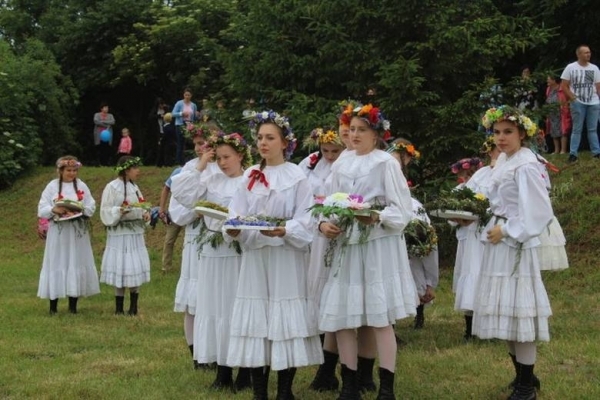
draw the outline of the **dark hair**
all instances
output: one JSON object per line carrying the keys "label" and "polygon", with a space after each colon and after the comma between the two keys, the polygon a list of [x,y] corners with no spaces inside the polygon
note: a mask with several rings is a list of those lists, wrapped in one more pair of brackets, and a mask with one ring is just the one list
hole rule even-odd
{"label": "dark hair", "polygon": [[183,93],[189,92],[189,93],[193,95],[193,92],[191,88],[189,87],[185,87],[183,91]]}
{"label": "dark hair", "polygon": [[100,103],[100,109],[105,108],[103,107],[107,107],[110,105],[105,101],[104,101]]}

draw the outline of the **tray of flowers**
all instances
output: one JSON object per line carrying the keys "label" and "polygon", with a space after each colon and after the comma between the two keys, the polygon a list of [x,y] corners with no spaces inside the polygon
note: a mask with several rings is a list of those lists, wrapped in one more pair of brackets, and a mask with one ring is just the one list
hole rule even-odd
{"label": "tray of flowers", "polygon": [[286,219],[277,218],[261,215],[252,216],[238,217],[226,220],[223,226],[224,229],[229,230],[275,230],[276,228],[285,226]]}
{"label": "tray of flowers", "polygon": [[219,220],[226,220],[228,217],[228,208],[219,205],[208,201],[201,201],[196,204],[194,209],[198,214]]}

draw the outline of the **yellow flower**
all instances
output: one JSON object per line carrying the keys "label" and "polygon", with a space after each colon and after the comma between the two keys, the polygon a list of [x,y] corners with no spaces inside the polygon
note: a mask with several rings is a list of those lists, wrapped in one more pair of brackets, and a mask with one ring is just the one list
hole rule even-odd
{"label": "yellow flower", "polygon": [[331,200],[336,201],[344,201],[348,199],[348,194],[346,193],[338,192],[331,195]]}
{"label": "yellow flower", "polygon": [[484,201],[486,200],[486,196],[481,193],[476,193],[474,197],[476,197],[474,198],[480,201]]}

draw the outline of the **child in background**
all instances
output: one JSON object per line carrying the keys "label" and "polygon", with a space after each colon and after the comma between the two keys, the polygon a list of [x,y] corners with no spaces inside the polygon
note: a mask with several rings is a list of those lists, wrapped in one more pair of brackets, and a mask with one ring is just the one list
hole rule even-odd
{"label": "child in background", "polygon": [[105,250],[103,255],[101,271],[101,281],[115,287],[115,315],[125,314],[123,308],[125,288],[129,288],[130,294],[130,307],[128,313],[131,317],[137,315],[138,309],[138,289],[142,284],[150,281],[150,262],[144,238],[145,222],[150,220],[150,214],[143,207],[136,207],[145,201],[138,187],[134,182],[138,178],[141,161],[139,157],[124,156],[120,158],[115,169],[119,176],[106,185],[102,195],[101,208],[101,221],[107,228],[107,237]]}
{"label": "child in background", "polygon": [[122,135],[118,149],[118,158],[130,155],[132,150],[132,141],[130,136],[130,132],[128,128],[123,128],[122,131]]}
{"label": "child in background", "polygon": [[[86,219],[92,216],[95,210],[95,202],[86,184],[76,177],[81,164],[74,156],[65,156],[58,159],[56,163],[58,175],[58,179],[52,180],[46,187],[43,192],[38,205],[38,217],[46,220],[47,238],[38,290],[38,297],[50,299],[50,315],[56,314],[58,299],[69,296],[69,311],[73,314],[77,313],[77,301],[79,297],[93,295],[100,292],[97,273],[90,241],[89,228]],[[81,211],[76,212],[55,203],[62,200],[67,200],[73,203],[78,202],[81,206]]]}

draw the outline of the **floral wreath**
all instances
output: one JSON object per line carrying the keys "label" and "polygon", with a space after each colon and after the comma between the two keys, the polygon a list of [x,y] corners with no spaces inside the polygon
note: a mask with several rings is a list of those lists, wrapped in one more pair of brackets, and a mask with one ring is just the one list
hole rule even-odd
{"label": "floral wreath", "polygon": [[56,167],[60,169],[60,168],[71,167],[78,168],[82,167],[82,163],[77,160],[73,159],[65,159],[61,160],[56,161]]}
{"label": "floral wreath", "polygon": [[392,143],[386,150],[389,154],[396,152],[401,153],[399,154],[405,153],[417,160],[421,158],[421,152],[417,151],[414,145],[400,142]]}
{"label": "floral wreath", "polygon": [[488,154],[493,151],[496,148],[496,144],[493,136],[488,136],[481,146],[480,151],[481,154]]}
{"label": "floral wreath", "polygon": [[116,166],[114,169],[118,174],[130,168],[142,165],[142,162],[140,157],[136,157],[129,159],[121,165]]}
{"label": "floral wreath", "polygon": [[338,116],[338,120],[340,125],[349,126],[352,118],[354,109],[363,105],[360,102],[355,100],[345,100],[339,103],[341,112]]}
{"label": "floral wreath", "polygon": [[297,141],[295,137],[288,118],[272,110],[257,112],[253,111],[248,115],[250,132],[253,138],[255,139],[259,126],[265,123],[273,123],[282,129],[284,138],[288,143],[285,152],[285,159],[289,160],[297,145]]}
{"label": "floral wreath", "polygon": [[489,131],[491,131],[494,123],[505,121],[509,121],[514,123],[521,129],[523,129],[528,137],[534,137],[538,132],[538,127],[530,118],[526,116],[519,110],[513,107],[503,105],[497,108],[491,108],[486,111],[481,122],[484,127]]}
{"label": "floral wreath", "polygon": [[211,135],[210,129],[206,122],[208,121],[208,118],[205,122],[204,118],[203,121],[194,123],[188,122],[183,128],[183,134],[185,138],[190,139],[194,139],[200,137],[205,139]]}
{"label": "floral wreath", "polygon": [[360,118],[367,122],[370,127],[378,132],[382,133],[382,140],[389,140],[391,137],[390,126],[390,122],[386,119],[384,115],[378,107],[374,107],[371,103],[363,106],[360,105],[354,108],[352,115]]}
{"label": "floral wreath", "polygon": [[248,145],[246,140],[238,133],[227,134],[223,132],[220,132],[215,135],[210,136],[208,140],[208,145],[215,148],[221,144],[225,144],[229,145],[238,153],[243,155],[242,162],[242,167],[246,169],[253,165],[253,160],[251,152],[251,146]]}
{"label": "floral wreath", "polygon": [[462,171],[474,169],[476,170],[480,168],[484,165],[482,160],[477,157],[471,158],[464,158],[458,161],[451,165],[451,173],[456,174]]}
{"label": "floral wreath", "polygon": [[324,144],[333,144],[339,146],[344,146],[337,132],[331,129],[324,130],[323,128],[319,127],[312,130],[308,137],[305,138],[303,142],[303,148],[313,149],[319,147]]}

